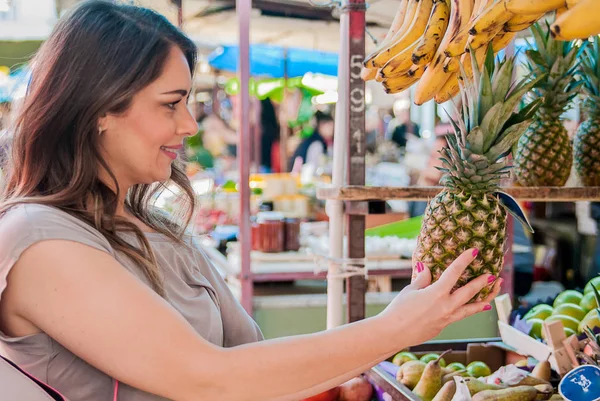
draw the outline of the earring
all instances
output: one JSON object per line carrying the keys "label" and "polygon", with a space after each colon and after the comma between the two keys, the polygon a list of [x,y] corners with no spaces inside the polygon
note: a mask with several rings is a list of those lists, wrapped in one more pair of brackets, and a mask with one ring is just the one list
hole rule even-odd
{"label": "earring", "polygon": [[98,127],[98,134],[100,135],[104,132],[104,128],[100,127]]}

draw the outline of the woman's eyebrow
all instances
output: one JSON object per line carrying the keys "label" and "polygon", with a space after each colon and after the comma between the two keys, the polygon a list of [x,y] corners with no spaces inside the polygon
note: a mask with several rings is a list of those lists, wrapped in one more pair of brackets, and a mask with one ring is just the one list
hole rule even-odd
{"label": "woman's eyebrow", "polygon": [[182,97],[186,97],[188,93],[188,91],[183,89],[177,89],[179,90],[175,90],[167,92],[161,93],[164,94],[178,94],[182,96]]}

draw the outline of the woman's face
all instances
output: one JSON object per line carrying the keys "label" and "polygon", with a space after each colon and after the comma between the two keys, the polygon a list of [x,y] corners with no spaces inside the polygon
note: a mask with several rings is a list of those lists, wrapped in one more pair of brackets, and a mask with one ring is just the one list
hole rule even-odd
{"label": "woman's face", "polygon": [[178,156],[185,137],[197,134],[197,124],[187,107],[187,98],[191,88],[191,75],[185,56],[179,48],[173,46],[166,61],[161,75],[154,81],[135,95],[128,110],[118,115],[109,114],[100,119],[99,126],[101,130],[100,145],[102,154],[117,179],[120,189],[124,191],[134,184],[148,184],[167,181],[171,174],[171,164]]}

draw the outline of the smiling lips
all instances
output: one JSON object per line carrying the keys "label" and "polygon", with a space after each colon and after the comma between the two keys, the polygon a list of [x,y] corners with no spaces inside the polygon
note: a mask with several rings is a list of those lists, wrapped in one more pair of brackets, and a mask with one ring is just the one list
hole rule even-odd
{"label": "smiling lips", "polygon": [[182,145],[178,145],[174,146],[161,146],[160,149],[169,157],[173,160],[175,160],[178,156],[178,150],[182,148]]}

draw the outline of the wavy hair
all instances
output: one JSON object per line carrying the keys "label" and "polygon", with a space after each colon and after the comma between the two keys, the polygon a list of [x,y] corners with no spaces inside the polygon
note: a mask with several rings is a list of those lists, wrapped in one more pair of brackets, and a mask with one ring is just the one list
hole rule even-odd
{"label": "wavy hair", "polygon": [[[122,113],[128,109],[134,95],[159,77],[171,48],[176,45],[184,53],[192,75],[196,60],[195,44],[164,17],[150,9],[95,0],[82,3],[60,20],[52,33],[32,60],[32,77],[26,97],[14,124],[11,155],[5,166],[6,175],[4,188],[0,197],[0,214],[17,204],[34,203],[56,207],[84,221],[100,232],[114,248],[134,261],[157,293],[165,295],[156,259],[144,234],[137,226],[116,215],[119,197],[117,180],[99,151],[98,119],[107,113]],[[182,244],[184,230],[191,219],[194,207],[194,193],[182,166],[174,163],[169,184],[178,187],[185,205],[182,209],[183,219],[175,221],[153,208],[151,201],[166,187],[166,183],[133,186],[126,195],[125,207],[135,216],[154,230]],[[116,192],[98,178],[102,168],[107,171],[113,182]],[[119,232],[132,232],[139,242],[138,247],[123,239]]]}

